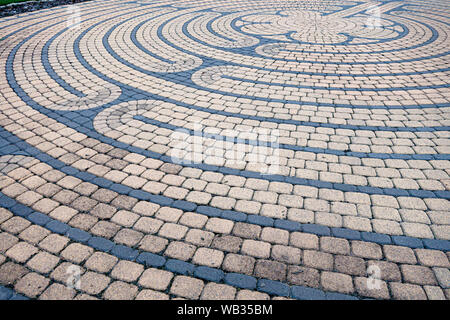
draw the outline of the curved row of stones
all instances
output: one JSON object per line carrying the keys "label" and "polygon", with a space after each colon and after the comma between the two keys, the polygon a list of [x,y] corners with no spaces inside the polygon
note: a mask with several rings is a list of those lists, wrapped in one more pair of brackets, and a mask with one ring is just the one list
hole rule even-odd
{"label": "curved row of stones", "polygon": [[[79,299],[216,299],[359,299],[449,299],[450,199],[448,53],[447,48],[449,3],[436,5],[433,1],[330,2],[326,1],[111,1],[90,1],[76,6],[60,7],[0,20],[0,84],[0,170],[0,298]],[[80,278],[73,286],[74,272]]]}

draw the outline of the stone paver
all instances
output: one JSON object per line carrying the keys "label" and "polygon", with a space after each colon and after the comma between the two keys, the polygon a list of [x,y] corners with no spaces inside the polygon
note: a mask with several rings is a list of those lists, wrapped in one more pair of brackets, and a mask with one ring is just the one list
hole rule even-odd
{"label": "stone paver", "polygon": [[187,2],[110,0],[76,4],[74,12],[56,7],[0,20],[0,272],[0,286],[29,298],[47,300],[71,299],[144,300],[187,299],[320,299],[342,297],[384,299],[449,299],[450,267],[450,99],[447,43],[449,7],[431,0],[334,2],[326,1],[191,1]]}

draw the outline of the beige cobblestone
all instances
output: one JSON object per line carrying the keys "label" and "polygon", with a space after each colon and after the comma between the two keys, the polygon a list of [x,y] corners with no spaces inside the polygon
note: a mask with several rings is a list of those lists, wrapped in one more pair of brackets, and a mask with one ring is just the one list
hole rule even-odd
{"label": "beige cobblestone", "polygon": [[198,248],[194,255],[193,260],[194,264],[204,265],[217,268],[221,265],[224,258],[224,253],[221,251],[213,249],[207,248]]}
{"label": "beige cobblestone", "polygon": [[383,255],[382,252],[381,247],[377,244],[368,242],[358,241],[352,241],[351,244],[353,254],[360,257],[364,258],[377,259],[381,259]]}
{"label": "beige cobblestone", "polygon": [[73,243],[68,246],[61,252],[61,256],[65,259],[73,262],[79,264],[84,261],[90,256],[92,255],[93,251],[93,249],[87,246],[76,243]]}
{"label": "beige cobblestone", "polygon": [[204,288],[201,296],[200,299],[205,300],[233,300],[236,294],[236,288],[227,285],[221,284],[212,283],[208,283]]}
{"label": "beige cobblestone", "polygon": [[154,290],[162,291],[166,290],[169,284],[173,277],[172,273],[167,271],[151,268],[144,271],[140,278],[138,284],[146,288],[156,289]]}
{"label": "beige cobblestone", "polygon": [[133,300],[136,295],[138,291],[138,288],[134,285],[130,284],[120,281],[116,281],[109,285],[108,287],[103,295],[103,297],[107,300]]}
{"label": "beige cobblestone", "polygon": [[170,242],[165,251],[164,254],[169,257],[181,260],[186,261],[192,258],[193,255],[196,250],[196,246],[188,244],[184,242],[178,241],[174,241]]}
{"label": "beige cobblestone", "polygon": [[422,265],[434,267],[444,267],[449,268],[450,266],[448,258],[443,252],[437,250],[419,249],[415,249],[415,252],[417,256],[419,261]]}
{"label": "beige cobblestone", "polygon": [[72,300],[77,292],[72,288],[70,288],[61,284],[56,283],[52,283],[39,297],[40,300]]}
{"label": "beige cobblestone", "polygon": [[303,264],[306,266],[323,270],[330,270],[330,272],[333,268],[333,256],[330,254],[318,251],[308,250],[304,250],[303,253]]}
{"label": "beige cobblestone", "polygon": [[388,245],[384,245],[383,248],[384,253],[387,260],[398,263],[403,263],[416,264],[417,260],[416,258],[413,250],[407,247],[396,246]]}
{"label": "beige cobblestone", "polygon": [[436,285],[437,283],[434,274],[430,268],[425,267],[421,266],[409,265],[402,265],[401,270],[403,277],[405,281],[410,283],[422,285]]}
{"label": "beige cobblestone", "polygon": [[[17,21],[4,27],[8,40],[2,48],[2,57],[15,56],[14,60],[0,59],[0,126],[2,130],[0,165],[0,193],[37,212],[27,216],[22,208],[5,197],[0,209],[0,284],[37,299],[65,298],[70,299],[192,299],[235,298],[288,299],[214,283],[157,269],[145,273],[142,262],[121,260],[109,253],[94,251],[96,238],[76,240],[76,229],[143,253],[149,252],[173,259],[307,287],[377,299],[450,299],[450,253],[444,250],[412,249],[407,246],[379,244],[375,241],[349,240],[333,236],[340,230],[330,229],[332,235],[317,235],[293,231],[299,222],[301,231],[309,224],[393,236],[405,236],[419,239],[450,240],[449,200],[444,196],[450,182],[450,162],[442,156],[450,153],[449,134],[443,128],[449,125],[449,103],[446,73],[438,70],[444,61],[446,33],[438,8],[421,3],[399,11],[401,2],[378,4],[383,27],[379,31],[368,27],[356,13],[368,14],[376,12],[369,3],[351,3],[332,13],[314,3],[303,3],[295,10],[264,12],[265,4],[253,3],[256,15],[246,16],[238,10],[232,16],[208,14],[188,21],[178,11],[184,10],[191,15],[210,10],[212,3],[189,4],[189,8],[168,7],[170,20],[157,15],[149,17],[147,32],[136,33],[143,47],[149,46],[154,55],[139,55],[140,49],[128,43],[138,14],[152,13],[160,4],[154,2],[135,11],[139,3],[123,2],[127,22],[107,39],[111,48],[119,50],[120,61],[106,52],[101,38],[108,26],[120,20],[113,7],[95,2],[80,5],[81,28],[67,28],[58,14],[47,20],[48,10],[17,16]],[[65,287],[68,268],[80,267],[83,287],[76,292]],[[226,32],[235,21],[245,34],[240,38],[219,41],[217,35]],[[366,286],[372,269],[380,270],[381,288],[374,291]],[[268,147],[228,139],[224,145],[219,137],[272,141],[276,137],[276,144]],[[156,101],[137,94],[138,101],[121,99],[134,90],[155,94]],[[239,212],[213,216],[202,213],[200,206]],[[48,66],[39,59],[47,45],[50,49]],[[59,229],[58,221],[72,227],[66,237]],[[154,31],[164,21],[163,43]],[[410,192],[408,196],[387,195],[393,189]],[[39,24],[55,23],[51,27],[32,34]],[[344,55],[334,53],[348,36]],[[336,29],[336,20],[353,27],[347,30]],[[81,39],[76,59],[73,53],[74,39]],[[186,38],[181,29],[184,21],[193,38]],[[190,130],[175,141],[176,128]],[[192,79],[182,79],[176,75],[192,72]],[[201,138],[191,130],[216,135]],[[424,240],[425,249],[440,243]],[[102,14],[93,20],[88,17],[100,9]],[[287,44],[284,34],[290,34],[295,41]],[[47,74],[52,70],[59,75],[57,81]],[[397,59],[401,57],[413,57],[414,63]],[[263,38],[280,43],[257,43]],[[362,56],[356,46],[368,48]],[[257,50],[257,55],[248,55],[248,48]],[[435,40],[425,42],[431,31]],[[265,172],[265,164],[277,164]],[[138,283],[148,277],[147,287]],[[86,67],[99,71],[91,75]],[[46,216],[55,220],[47,225]],[[167,54],[167,61],[157,60]]]}
{"label": "beige cobblestone", "polygon": [[33,246],[25,242],[19,242],[12,247],[7,251],[6,251],[5,255],[10,258],[17,262],[22,263],[26,262],[29,258],[38,252],[38,250]]}
{"label": "beige cobblestone", "polygon": [[96,252],[86,261],[85,266],[87,268],[100,273],[108,273],[114,266],[117,262],[119,260],[115,257],[106,253],[100,252]]}
{"label": "beige cobblestone", "polygon": [[326,291],[332,291],[344,293],[352,293],[354,290],[352,279],[350,276],[344,274],[324,271],[321,275],[321,284]]}
{"label": "beige cobblestone", "polygon": [[210,218],[207,223],[205,227],[206,230],[216,233],[227,234],[231,233],[234,223],[231,221],[225,219],[217,218]]}
{"label": "beige cobblestone", "polygon": [[36,271],[42,274],[46,274],[53,270],[60,260],[59,258],[53,255],[46,252],[39,252],[32,258],[27,262],[27,266],[32,270]]}
{"label": "beige cobblestone", "polygon": [[243,254],[248,255],[259,258],[269,258],[271,249],[271,245],[269,243],[260,241],[250,240],[244,240],[241,250]]}
{"label": "beige cobblestone", "polygon": [[144,269],[145,268],[141,265],[130,261],[127,261],[123,260],[118,262],[112,270],[111,273],[111,277],[116,278],[116,279],[128,282],[133,282],[139,278],[139,277],[142,273]]}
{"label": "beige cobblestone", "polygon": [[144,290],[140,291],[135,300],[169,300],[169,296],[168,295],[157,291],[151,290]]}
{"label": "beige cobblestone", "polygon": [[170,293],[178,296],[190,299],[198,299],[203,289],[204,285],[203,281],[191,277],[183,276],[176,276],[174,280],[170,289]]}
{"label": "beige cobblestone", "polygon": [[289,240],[289,231],[268,227],[262,229],[261,236],[261,240],[268,242],[287,245]]}
{"label": "beige cobblestone", "polygon": [[426,295],[424,291],[421,287],[417,285],[400,283],[395,282],[391,282],[389,285],[390,288],[394,299],[403,300],[424,300],[426,299]]}
{"label": "beige cobblestone", "polygon": [[25,295],[29,297],[35,298],[39,296],[45,289],[49,285],[49,280],[42,276],[36,273],[29,273],[19,280],[14,287],[14,290]]}

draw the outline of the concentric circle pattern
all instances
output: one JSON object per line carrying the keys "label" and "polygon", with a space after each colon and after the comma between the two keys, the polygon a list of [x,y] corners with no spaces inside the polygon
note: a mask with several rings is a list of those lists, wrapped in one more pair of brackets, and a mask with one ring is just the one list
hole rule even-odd
{"label": "concentric circle pattern", "polygon": [[75,6],[64,6],[0,19],[0,298],[79,299],[273,299],[450,299],[450,114],[449,1],[416,0],[390,1],[273,0],[123,1],[89,1]]}

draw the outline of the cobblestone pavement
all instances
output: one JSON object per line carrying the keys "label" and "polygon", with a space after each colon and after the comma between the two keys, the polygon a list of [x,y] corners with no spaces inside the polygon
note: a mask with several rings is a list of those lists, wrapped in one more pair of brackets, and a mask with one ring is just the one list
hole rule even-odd
{"label": "cobblestone pavement", "polygon": [[176,298],[199,299],[450,299],[450,177],[449,1],[416,0],[390,1],[171,1],[89,1],[73,7],[59,7],[0,19],[0,299],[172,299]]}

